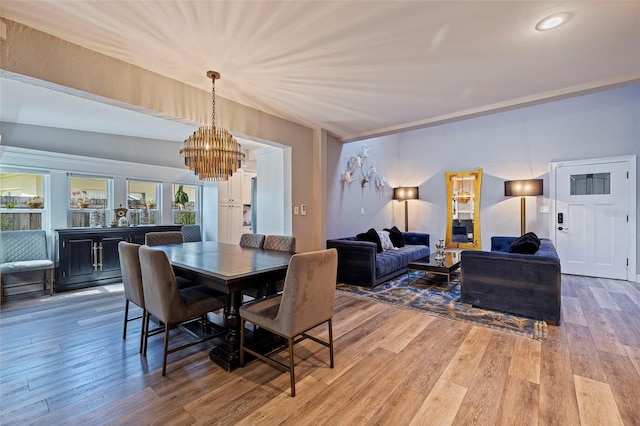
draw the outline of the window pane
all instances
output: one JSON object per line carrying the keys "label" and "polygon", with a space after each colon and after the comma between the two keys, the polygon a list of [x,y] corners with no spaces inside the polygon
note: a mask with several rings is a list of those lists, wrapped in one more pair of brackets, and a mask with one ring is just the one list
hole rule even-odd
{"label": "window pane", "polygon": [[0,196],[1,194],[0,206],[4,208],[44,208],[44,174],[36,174],[15,172],[0,172]]}
{"label": "window pane", "polygon": [[75,209],[94,208],[108,208],[108,183],[109,179],[105,178],[91,178],[70,176],[70,183],[71,192],[70,197],[70,208]]}
{"label": "window pane", "polygon": [[154,210],[157,206],[158,183],[154,182],[140,181],[128,180],[128,208],[133,208],[131,209],[146,207]]}
{"label": "window pane", "polygon": [[174,195],[173,206],[172,208],[175,209],[194,210],[196,205],[197,190],[198,186],[185,185],[173,184],[172,186]]}
{"label": "window pane", "polygon": [[0,213],[0,228],[2,231],[19,230],[37,230],[42,229],[42,212],[35,212],[33,213]]}
{"label": "window pane", "polygon": [[610,173],[595,173],[591,174],[570,175],[570,195],[595,195],[610,194]]}
{"label": "window pane", "polygon": [[72,227],[92,227],[109,226],[113,214],[111,208],[111,203],[113,180],[112,178],[91,177],[69,175],[69,225]]}
{"label": "window pane", "polygon": [[17,171],[0,171],[0,230],[4,231],[17,230],[35,230],[43,228],[43,210],[45,207],[45,173],[29,173]]}
{"label": "window pane", "polygon": [[184,225],[191,224],[196,224],[196,214],[197,213],[183,210],[175,210],[174,213],[174,224]]}
{"label": "window pane", "polygon": [[131,225],[152,225],[160,222],[160,212],[161,208],[158,202],[160,192],[161,184],[157,182],[127,180],[127,196],[129,212],[129,221]]}
{"label": "window pane", "polygon": [[172,184],[172,193],[174,194],[172,202],[173,224],[197,224],[198,220],[196,215],[199,208],[199,186],[191,185]]}

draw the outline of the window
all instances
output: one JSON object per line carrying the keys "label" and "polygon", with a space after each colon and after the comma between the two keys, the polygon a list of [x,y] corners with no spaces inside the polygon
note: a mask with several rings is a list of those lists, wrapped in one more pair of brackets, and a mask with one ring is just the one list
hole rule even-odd
{"label": "window", "polygon": [[161,219],[160,213],[161,209],[159,199],[161,184],[156,182],[132,180],[127,180],[127,206],[129,209],[129,221],[131,225],[146,225],[161,224]]}
{"label": "window", "polygon": [[13,171],[4,168],[0,173],[0,230],[4,231],[17,230],[33,230],[44,229],[44,215],[48,200],[45,200],[45,179],[49,176],[44,172],[37,172]]}
{"label": "window", "polygon": [[[80,175],[69,175],[69,221],[71,227],[108,226],[111,206],[110,200],[113,189],[113,178],[78,176]],[[101,212],[104,214],[96,214],[96,212]]]}
{"label": "window", "polygon": [[588,174],[570,175],[570,195],[597,195],[610,194],[610,173],[592,173]]}
{"label": "window", "polygon": [[197,214],[199,208],[201,188],[199,186],[178,184],[172,184],[172,193],[174,194],[174,198],[172,204],[173,223],[182,225],[189,224],[195,224],[199,223],[199,218]]}

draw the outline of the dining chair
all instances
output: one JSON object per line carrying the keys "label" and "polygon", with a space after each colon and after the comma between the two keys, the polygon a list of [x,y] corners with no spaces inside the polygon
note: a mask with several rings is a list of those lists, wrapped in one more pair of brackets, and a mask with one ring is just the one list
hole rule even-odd
{"label": "dining chair", "polygon": [[163,251],[146,246],[140,246],[139,252],[144,298],[146,311],[145,332],[145,346],[147,345],[148,335],[149,317],[153,315],[165,324],[162,376],[166,376],[167,355],[176,352],[219,336],[227,331],[206,335],[194,341],[169,349],[170,329],[174,326],[189,320],[203,317],[209,312],[215,311],[225,307],[228,303],[228,299],[225,295],[202,285],[182,289],[178,288],[173,269],[166,255]]}
{"label": "dining chair", "polygon": [[[241,235],[239,245],[243,247],[257,248],[262,249],[264,243],[265,235],[261,234],[245,233]],[[255,299],[263,297],[267,294],[267,284],[256,287],[249,288],[243,290],[242,293],[251,297]]]}
{"label": "dining chair", "polygon": [[184,238],[181,231],[167,231],[165,232],[149,232],[145,234],[145,244],[148,246],[152,246],[174,244],[180,244],[184,242]]}
{"label": "dining chair", "polygon": [[181,228],[181,234],[182,232],[184,242],[198,242],[202,241],[202,237],[200,225],[183,225]]}
{"label": "dining chair", "polygon": [[[125,299],[125,307],[123,333],[123,339],[126,339],[127,329],[128,323],[138,319],[142,319],[140,338],[140,344],[139,353],[146,354],[145,328],[145,323],[147,319],[144,298],[139,252],[140,245],[138,244],[122,241],[118,243],[118,249]],[[133,303],[143,310],[143,315],[129,318],[129,309],[130,303]],[[165,326],[161,325],[148,332],[150,336],[163,331]]]}
{"label": "dining chair", "polygon": [[266,236],[262,234],[245,233],[241,235],[239,245],[242,247],[263,248],[264,241]]}
{"label": "dining chair", "polygon": [[[245,366],[245,353],[249,353],[272,366],[290,374],[291,397],[295,397],[294,345],[307,338],[329,348],[330,360],[330,367],[334,368],[334,358],[332,324],[337,274],[337,250],[334,248],[312,252],[302,253],[293,255],[290,261],[282,294],[260,299],[241,306],[239,312],[241,318],[240,365]],[[286,339],[289,353],[289,366],[270,357],[245,346],[245,324],[246,320]],[[326,322],[328,326],[328,342],[307,334],[306,332]]]}
{"label": "dining chair", "polygon": [[[140,245],[123,241],[118,242],[118,249],[124,290],[125,302],[124,322],[123,331],[123,339],[126,339],[127,327],[128,323],[138,319],[142,319],[140,338],[140,345],[139,352],[143,353],[144,335],[145,328],[144,323],[146,318],[144,304],[144,298],[142,284],[142,279],[138,252]],[[143,312],[141,316],[129,318],[129,306],[130,302],[141,308]]]}
{"label": "dining chair", "polygon": [[277,235],[266,235],[264,242],[263,249],[267,250],[271,250],[284,251],[294,253],[295,251],[295,237],[291,236]]}
{"label": "dining chair", "polygon": [[[283,251],[293,253],[295,252],[295,237],[291,236],[277,235],[266,235],[263,247],[266,250],[270,250]],[[269,283],[268,286],[267,294],[273,294],[283,291],[284,281],[280,280],[273,283]]]}

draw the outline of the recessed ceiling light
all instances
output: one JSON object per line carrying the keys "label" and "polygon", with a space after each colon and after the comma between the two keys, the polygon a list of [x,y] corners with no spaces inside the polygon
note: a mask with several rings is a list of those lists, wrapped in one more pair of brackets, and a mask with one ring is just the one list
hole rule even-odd
{"label": "recessed ceiling light", "polygon": [[570,19],[571,15],[565,12],[566,13],[560,13],[549,16],[545,18],[538,23],[535,28],[539,31],[545,31],[553,29],[565,23]]}

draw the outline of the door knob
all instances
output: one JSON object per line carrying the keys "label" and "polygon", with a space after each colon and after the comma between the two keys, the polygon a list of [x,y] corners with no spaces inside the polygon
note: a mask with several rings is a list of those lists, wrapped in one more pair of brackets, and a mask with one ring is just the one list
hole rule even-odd
{"label": "door knob", "polygon": [[557,229],[561,231],[564,230],[568,230],[568,228],[564,227],[564,228],[561,226],[560,225]]}

